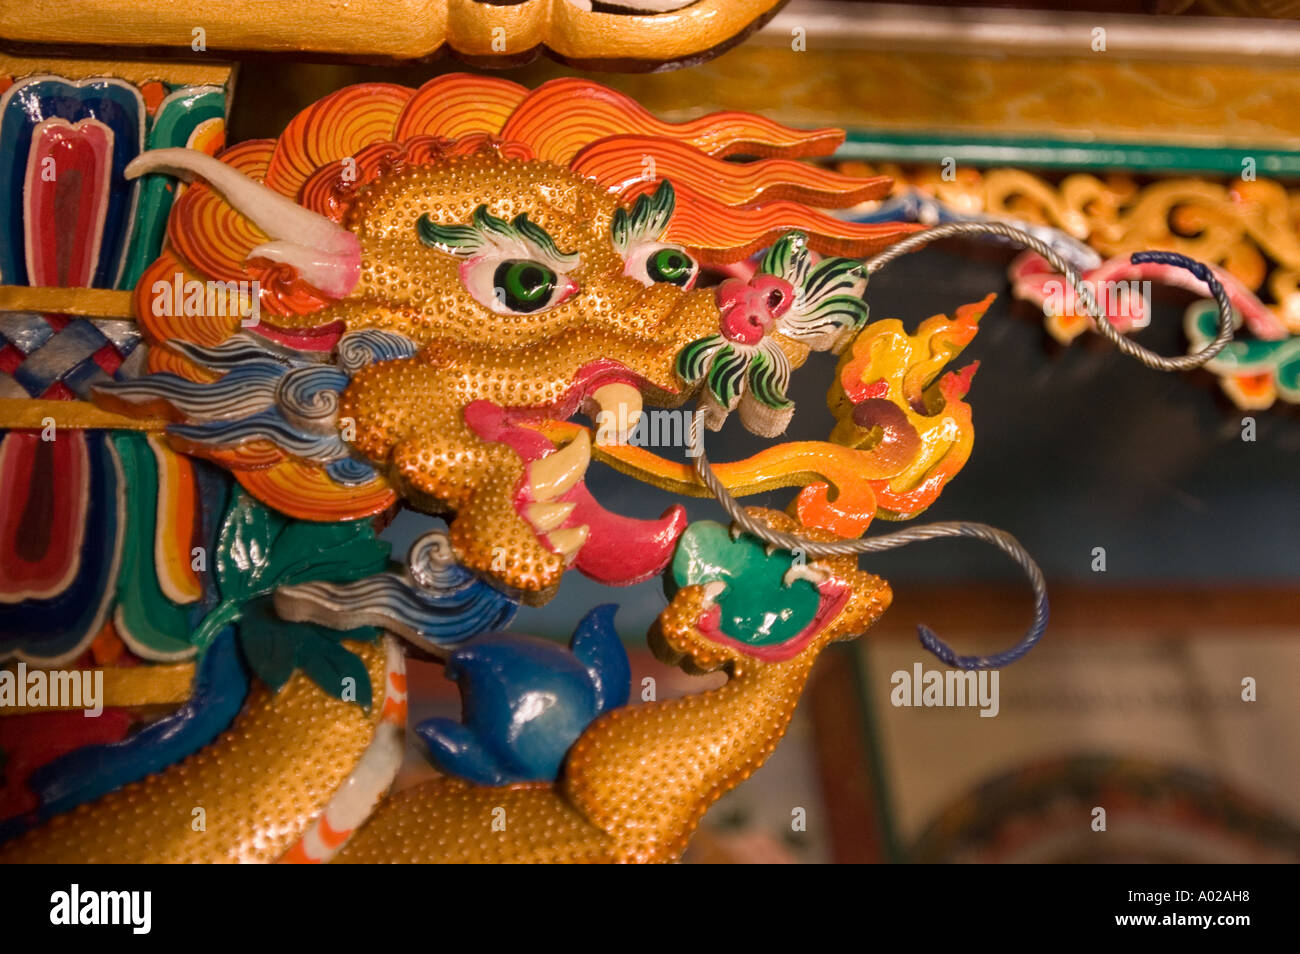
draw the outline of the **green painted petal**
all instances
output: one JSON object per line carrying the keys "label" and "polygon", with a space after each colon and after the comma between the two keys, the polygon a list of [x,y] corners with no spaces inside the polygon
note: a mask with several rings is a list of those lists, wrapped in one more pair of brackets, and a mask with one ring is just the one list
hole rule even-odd
{"label": "green painted petal", "polygon": [[807,238],[803,232],[792,231],[785,234],[772,245],[764,256],[759,267],[760,272],[777,276],[789,281],[796,289],[803,285],[812,264],[812,255],[806,244]]}
{"label": "green painted petal", "polygon": [[748,382],[751,392],[756,399],[768,407],[778,410],[782,410],[793,407],[793,403],[786,396],[790,370],[788,359],[778,346],[767,348],[761,348],[754,355],[749,367]]}
{"label": "green painted petal", "polygon": [[866,272],[858,261],[842,258],[827,258],[812,268],[803,284],[797,287],[794,305],[779,323],[780,331],[818,350],[839,350],[851,334],[866,324],[869,310],[863,297],[867,282]]}
{"label": "green painted petal", "polygon": [[867,280],[867,274],[862,263],[853,259],[841,258],[826,258],[816,264],[807,275],[802,286],[805,300],[814,303],[825,296],[852,292],[861,295],[865,288]]}
{"label": "green painted petal", "polygon": [[778,327],[783,334],[801,341],[818,351],[836,347],[845,335],[860,329],[866,324],[869,313],[868,306],[862,298],[851,295],[837,295],[822,300],[813,308],[806,311],[793,310],[780,320]]}
{"label": "green painted petal", "polygon": [[829,258],[820,262],[810,270],[805,280],[797,289],[796,308],[805,313],[815,310],[826,300],[839,296],[848,296],[860,298],[864,295],[868,278],[860,262],[841,258]]}
{"label": "green painted petal", "polygon": [[718,352],[711,365],[707,379],[707,387],[719,405],[726,410],[734,409],[743,392],[746,373],[752,357],[752,353],[741,354],[732,345],[724,345]]}
{"label": "green painted petal", "polygon": [[721,335],[715,334],[694,341],[687,345],[678,353],[675,369],[678,376],[688,384],[695,385],[706,374],[714,353],[722,347],[726,340]]}

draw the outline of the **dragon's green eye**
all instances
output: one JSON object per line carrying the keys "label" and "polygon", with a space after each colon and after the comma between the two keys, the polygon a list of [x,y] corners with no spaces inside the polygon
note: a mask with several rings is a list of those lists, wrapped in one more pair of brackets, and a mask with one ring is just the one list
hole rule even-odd
{"label": "dragon's green eye", "polygon": [[538,310],[549,304],[557,284],[557,276],[553,270],[535,261],[512,259],[501,262],[494,271],[494,291],[498,301],[508,309],[515,312],[530,312]]}
{"label": "dragon's green eye", "polygon": [[688,283],[694,271],[695,263],[684,251],[674,248],[662,248],[650,255],[646,261],[646,271],[652,282],[666,282],[678,285],[684,285]]}

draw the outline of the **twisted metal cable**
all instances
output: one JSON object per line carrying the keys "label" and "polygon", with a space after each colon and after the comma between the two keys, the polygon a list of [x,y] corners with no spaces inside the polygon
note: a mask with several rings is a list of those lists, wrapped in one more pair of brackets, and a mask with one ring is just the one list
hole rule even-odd
{"label": "twisted metal cable", "polygon": [[1218,306],[1219,322],[1217,336],[1206,347],[1192,354],[1171,358],[1155,353],[1121,334],[1100,311],[1091,290],[1076,270],[1045,242],[1025,231],[999,222],[953,222],[913,234],[882,251],[864,263],[868,274],[873,274],[894,260],[934,240],[959,235],[994,235],[1008,240],[1040,255],[1068,281],[1087,313],[1093,320],[1097,331],[1121,352],[1156,370],[1183,371],[1201,367],[1223,350],[1233,337],[1232,304],[1224,288],[1207,265],[1177,253],[1153,251],[1132,254],[1129,261],[1134,264],[1155,263],[1183,268],[1207,285]]}
{"label": "twisted metal cable", "polygon": [[[1049,619],[1049,604],[1044,577],[1035,560],[1010,533],[979,522],[951,521],[913,526],[892,533],[860,539],[823,542],[774,529],[749,515],[718,478],[704,453],[701,425],[711,418],[703,400],[699,411],[691,417],[690,440],[696,476],[732,520],[733,525],[771,545],[803,554],[810,558],[859,555],[883,552],[919,541],[948,538],[974,538],[999,548],[1020,566],[1031,584],[1034,600],[1033,620],[1019,642],[1008,650],[987,656],[960,655],[925,625],[917,625],[921,645],[950,667],[964,670],[997,669],[1019,659],[1041,639]],[[1154,353],[1120,334],[1103,314],[1081,276],[1048,245],[1025,231],[998,222],[959,222],[944,224],[902,240],[865,262],[868,274],[874,274],[890,262],[934,240],[955,235],[992,234],[1013,241],[1041,255],[1068,280],[1100,332],[1121,351],[1153,369],[1172,371],[1199,368],[1222,350],[1233,339],[1232,306],[1227,293],[1207,265],[1178,254],[1166,252],[1134,253],[1129,259],[1134,265],[1148,262],[1185,268],[1208,286],[1219,308],[1219,331],[1209,346],[1191,355],[1170,358]]]}

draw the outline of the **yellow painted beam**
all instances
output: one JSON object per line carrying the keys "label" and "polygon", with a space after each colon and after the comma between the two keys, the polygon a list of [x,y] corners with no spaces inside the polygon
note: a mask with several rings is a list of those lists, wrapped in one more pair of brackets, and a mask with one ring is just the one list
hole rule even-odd
{"label": "yellow painted beam", "polygon": [[0,429],[42,429],[51,420],[59,427],[74,429],[117,429],[151,431],[159,431],[165,428],[168,422],[160,418],[134,418],[106,411],[89,402],[14,398],[0,399]]}
{"label": "yellow painted beam", "polygon": [[[178,705],[190,699],[195,672],[195,663],[187,663],[80,670],[88,674],[103,673],[103,707],[126,707],[152,705]],[[0,706],[0,716],[64,710],[74,707],[52,706]],[[40,671],[35,668],[28,668],[27,673]]]}
{"label": "yellow painted beam", "polygon": [[86,317],[134,320],[133,292],[108,289],[0,285],[0,312],[33,312],[74,315]]}

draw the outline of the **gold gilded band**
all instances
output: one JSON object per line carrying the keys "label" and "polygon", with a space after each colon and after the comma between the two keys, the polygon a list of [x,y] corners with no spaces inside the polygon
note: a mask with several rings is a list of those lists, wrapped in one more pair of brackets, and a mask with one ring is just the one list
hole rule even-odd
{"label": "gold gilded band", "polygon": [[[180,663],[126,668],[118,667],[84,670],[85,675],[96,676],[102,673],[103,685],[101,704],[106,707],[127,707],[153,705],[173,705],[182,703],[189,699],[195,672],[195,663]],[[0,716],[83,707],[81,706],[0,706]]]}
{"label": "gold gilded band", "polygon": [[[225,86],[231,78],[234,66],[229,63],[198,63],[194,62],[118,59],[90,59],[35,55],[14,55],[0,51],[0,75],[16,79],[41,74],[51,74],[75,80],[101,76],[111,76],[139,86],[151,81],[157,81],[176,86]],[[2,10],[0,17],[0,23],[10,14]]]}
{"label": "gold gilded band", "polygon": [[0,402],[0,429],[41,429],[53,420],[55,426],[76,429],[118,429],[152,431],[162,431],[168,422],[160,418],[134,418],[105,411],[88,402],[15,398],[2,398]]}
{"label": "gold gilded band", "polygon": [[21,42],[135,46],[145,37],[154,45],[192,50],[197,28],[203,28],[205,43],[215,49],[283,52],[306,51],[412,59],[427,57],[447,45],[462,55],[498,57],[525,54],[543,45],[565,59],[668,61],[701,55],[740,35],[779,6],[784,0],[702,0],[663,14],[617,13],[586,11],[566,0],[529,0],[508,4],[477,3],[470,0],[360,0],[333,6],[325,17],[314,0],[238,0],[215,5],[201,0],[177,0],[164,6],[142,0],[87,0],[71,5],[44,0],[32,0],[0,10],[0,38]]}
{"label": "gold gilded band", "polygon": [[16,286],[0,284],[0,312],[36,312],[119,319],[133,319],[132,292],[108,289]]}

